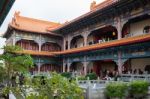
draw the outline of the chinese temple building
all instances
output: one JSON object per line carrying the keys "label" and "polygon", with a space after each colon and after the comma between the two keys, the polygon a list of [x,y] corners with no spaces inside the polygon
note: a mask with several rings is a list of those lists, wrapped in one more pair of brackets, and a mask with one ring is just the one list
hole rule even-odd
{"label": "chinese temple building", "polygon": [[0,26],[1,26],[3,22],[11,8],[15,1],[16,0],[0,0]]}
{"label": "chinese temple building", "polygon": [[23,48],[23,52],[20,53],[23,53],[32,55],[35,64],[33,69],[32,67],[30,71],[33,73],[41,72],[54,71],[60,72],[61,70],[61,63],[60,59],[56,59],[51,52],[57,51],[61,51],[62,45],[62,36],[59,34],[53,33],[48,31],[47,29],[52,29],[61,25],[58,23],[44,21],[30,18],[24,17],[19,15],[20,13],[21,12],[16,12],[14,15],[14,16],[11,23],[10,23],[6,32],[3,36],[7,38],[6,43],[8,45],[17,45]]}
{"label": "chinese temple building", "polygon": [[70,72],[77,72],[81,74],[86,74],[90,72],[94,72],[101,77],[105,71],[109,70],[110,72],[117,71],[121,74],[123,73],[127,73],[130,71],[134,71],[134,73],[140,71],[150,73],[150,0],[107,0],[99,4],[92,2],[89,12],[71,21],[64,24],[43,21],[24,17],[19,15],[19,13],[16,13],[5,34],[4,37],[8,38],[7,39],[6,43],[12,45],[19,45],[25,50],[21,53],[26,53],[31,54],[35,61],[35,68],[31,69],[31,71],[47,71]]}

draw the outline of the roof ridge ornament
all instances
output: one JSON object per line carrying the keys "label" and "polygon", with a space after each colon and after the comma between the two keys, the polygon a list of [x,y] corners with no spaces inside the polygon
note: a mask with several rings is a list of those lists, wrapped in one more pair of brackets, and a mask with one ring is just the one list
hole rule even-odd
{"label": "roof ridge ornament", "polygon": [[20,11],[15,11],[14,16],[15,17],[16,16],[20,16]]}
{"label": "roof ridge ornament", "polygon": [[19,24],[17,24],[17,17],[20,16],[20,11],[15,11],[14,16],[12,20],[12,24],[14,24],[19,27]]}
{"label": "roof ridge ornament", "polygon": [[93,1],[90,6],[90,10],[93,10],[94,9],[96,5],[96,1]]}

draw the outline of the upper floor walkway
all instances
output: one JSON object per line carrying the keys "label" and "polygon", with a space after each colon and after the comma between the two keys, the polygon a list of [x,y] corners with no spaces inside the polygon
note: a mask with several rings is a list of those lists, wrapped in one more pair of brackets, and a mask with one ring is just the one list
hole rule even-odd
{"label": "upper floor walkway", "polygon": [[98,50],[108,48],[120,46],[122,46],[134,44],[142,42],[145,42],[150,41],[150,34],[143,34],[143,35],[131,37],[125,38],[123,38],[119,40],[115,40],[107,42],[99,43],[95,44],[82,47],[78,48],[75,48],[63,51],[54,51],[50,52],[46,51],[40,51],[28,50],[24,50],[18,53],[27,53],[33,55],[53,56],[63,55],[67,54],[71,54],[76,53],[89,51],[94,50]]}

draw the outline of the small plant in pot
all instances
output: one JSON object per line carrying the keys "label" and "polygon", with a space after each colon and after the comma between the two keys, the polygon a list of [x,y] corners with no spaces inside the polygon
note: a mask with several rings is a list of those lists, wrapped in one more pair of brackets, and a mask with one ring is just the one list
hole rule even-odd
{"label": "small plant in pot", "polygon": [[139,80],[138,81],[134,81],[130,82],[130,86],[129,84],[130,88],[130,94],[133,95],[134,98],[137,99],[142,99],[147,95],[148,91],[149,83],[147,81]]}
{"label": "small plant in pot", "polygon": [[110,83],[106,86],[106,88],[105,93],[107,97],[109,97],[111,99],[125,99],[125,98],[127,94],[128,87],[126,83],[122,82],[112,82]]}

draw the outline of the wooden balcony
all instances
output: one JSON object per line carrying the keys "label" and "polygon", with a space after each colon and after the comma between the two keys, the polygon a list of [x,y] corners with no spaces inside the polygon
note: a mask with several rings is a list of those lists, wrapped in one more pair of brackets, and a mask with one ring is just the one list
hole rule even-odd
{"label": "wooden balcony", "polygon": [[150,41],[150,34],[143,34],[145,35],[135,36],[136,37],[123,38],[120,40],[116,40],[108,42],[99,43],[95,44],[82,47],[78,48],[74,48],[69,50],[61,51],[47,52],[49,51],[40,51],[39,53],[39,51],[25,50],[17,53],[31,54],[32,55],[49,56],[53,56],[58,55],[68,54],[81,52],[95,50],[108,48],[112,47],[121,46],[132,44],[143,42],[148,41]]}
{"label": "wooden balcony", "polygon": [[82,47],[78,48],[74,48],[72,49],[59,52],[53,52],[56,54],[68,54],[81,52],[86,51],[96,50],[99,49],[103,49],[112,47],[121,46],[132,44],[137,43],[148,41],[150,41],[150,34],[145,34],[143,35],[137,36],[125,38],[123,38],[120,40],[116,40],[108,42],[104,42],[95,44]]}

